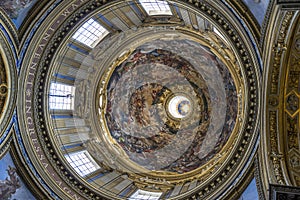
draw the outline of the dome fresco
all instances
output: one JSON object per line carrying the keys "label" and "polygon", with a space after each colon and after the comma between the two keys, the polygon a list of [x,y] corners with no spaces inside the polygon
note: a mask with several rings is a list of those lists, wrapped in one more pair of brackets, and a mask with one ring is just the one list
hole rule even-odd
{"label": "dome fresco", "polygon": [[[195,42],[188,40],[175,40],[169,41],[155,40],[146,43],[139,47],[123,62],[115,68],[109,80],[107,91],[106,122],[111,135],[123,149],[132,161],[150,170],[163,170],[180,173],[191,171],[206,162],[222,148],[233,130],[237,114],[237,95],[234,82],[227,68],[210,50]],[[168,101],[177,96],[182,96],[190,100],[191,112],[187,119],[175,119],[168,110]],[[186,49],[181,53],[179,49]]]}

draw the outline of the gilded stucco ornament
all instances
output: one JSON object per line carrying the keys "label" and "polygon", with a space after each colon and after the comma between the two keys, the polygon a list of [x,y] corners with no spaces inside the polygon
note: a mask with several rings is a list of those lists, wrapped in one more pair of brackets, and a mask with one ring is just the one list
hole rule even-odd
{"label": "gilded stucco ornament", "polygon": [[287,56],[288,61],[286,74],[284,99],[285,97],[284,106],[284,111],[283,117],[285,121],[284,124],[284,135],[286,143],[285,142],[286,156],[286,163],[289,174],[291,181],[294,186],[300,186],[300,175],[299,177],[300,169],[300,146],[299,141],[300,119],[299,113],[300,99],[300,87],[299,83],[300,77],[300,59],[299,55],[298,42],[300,34],[299,17],[298,22],[294,29],[295,33],[291,39],[290,46],[290,51],[288,57]]}
{"label": "gilded stucco ornament", "polygon": [[[264,185],[264,189],[269,188],[268,184],[275,184],[299,186],[299,142],[299,136],[296,134],[299,130],[299,63],[297,63],[299,59],[299,54],[297,40],[299,37],[299,14],[294,11],[287,11],[278,9],[276,14],[280,16],[275,21],[270,22],[270,26],[277,27],[267,32],[269,34],[275,31],[273,36],[269,35],[265,36],[273,39],[267,48],[272,50],[266,59],[266,67],[265,72],[270,72],[265,82],[266,99],[265,97],[266,114],[262,116],[266,119],[262,125],[264,129],[261,142],[261,145],[268,144],[262,147],[263,159],[268,164],[264,166],[265,170],[262,180]],[[294,35],[289,33],[295,32]],[[268,174],[268,178],[264,175]]]}

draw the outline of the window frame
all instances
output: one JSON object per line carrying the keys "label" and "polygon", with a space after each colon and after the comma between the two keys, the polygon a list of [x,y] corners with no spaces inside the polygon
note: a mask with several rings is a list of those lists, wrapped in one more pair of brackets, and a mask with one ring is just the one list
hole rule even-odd
{"label": "window frame", "polygon": [[[64,156],[67,161],[72,168],[81,176],[84,177],[94,172],[99,169],[100,169],[100,167],[97,163],[92,157],[87,150],[81,150],[83,151],[79,151],[65,154]],[[73,161],[72,157],[79,155],[78,154],[82,155],[82,153],[85,157],[86,158],[81,159],[78,166],[75,162],[79,162],[77,161],[81,158],[75,160],[75,158]],[[88,164],[92,164],[93,166],[93,170],[89,170],[92,168],[85,166]],[[88,162],[82,162],[83,160],[84,159],[88,159],[90,161]],[[82,170],[79,168],[83,166],[87,168],[83,170]],[[75,166],[72,165],[72,163],[75,163]],[[80,163],[81,161],[82,163]]]}
{"label": "window frame", "polygon": [[163,0],[139,0],[139,2],[145,11],[149,16],[164,15],[173,15],[171,8],[168,2]]}
{"label": "window frame", "polygon": [[76,89],[74,86],[56,82],[52,82],[51,81],[49,90],[48,101],[49,109],[52,110],[74,110],[75,88]]}
{"label": "window frame", "polygon": [[91,18],[80,26],[72,36],[72,39],[76,40],[78,42],[87,46],[91,48],[94,48],[103,38],[107,36],[110,32],[96,20],[92,18]]}

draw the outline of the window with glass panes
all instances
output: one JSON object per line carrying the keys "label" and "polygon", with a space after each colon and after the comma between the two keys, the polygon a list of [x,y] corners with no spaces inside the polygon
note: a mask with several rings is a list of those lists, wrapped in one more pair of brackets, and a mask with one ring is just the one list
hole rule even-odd
{"label": "window with glass panes", "polygon": [[160,0],[139,0],[139,1],[145,10],[148,14],[149,15],[172,15],[172,13],[169,4],[168,6],[168,2]]}
{"label": "window with glass panes", "polygon": [[161,192],[152,192],[138,189],[128,200],[158,200],[162,194]]}
{"label": "window with glass panes", "polygon": [[98,42],[106,36],[109,32],[99,23],[93,19],[90,19],[82,25],[75,33],[72,37],[74,39],[92,48],[93,47],[95,47]]}
{"label": "window with glass panes", "polygon": [[93,172],[99,168],[100,168],[86,150],[78,152],[67,154],[65,156],[66,159],[69,163],[79,175],[84,176]]}
{"label": "window with glass panes", "polygon": [[49,101],[49,105],[50,109],[51,109],[72,110],[74,107],[74,103],[75,87],[73,86],[68,85],[59,83],[54,83],[54,82],[50,84]]}

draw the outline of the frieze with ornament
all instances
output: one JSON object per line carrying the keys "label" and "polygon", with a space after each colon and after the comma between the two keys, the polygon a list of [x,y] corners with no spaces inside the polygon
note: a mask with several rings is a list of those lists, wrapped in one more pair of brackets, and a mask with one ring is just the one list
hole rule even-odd
{"label": "frieze with ornament", "polygon": [[288,56],[287,54],[288,60],[287,71],[287,75],[285,83],[285,103],[284,110],[285,108],[284,119],[284,140],[286,141],[285,146],[287,154],[286,163],[292,184],[295,186],[300,186],[300,168],[299,164],[300,156],[300,146],[299,144],[300,136],[300,87],[299,83],[300,77],[300,58],[299,51],[300,53],[299,44],[300,31],[299,20],[300,20],[298,16],[298,22],[295,28],[295,34],[291,39],[290,48],[290,52]]}
{"label": "frieze with ornament", "polygon": [[284,57],[286,56],[287,46],[287,42],[288,32],[292,25],[293,19],[295,12],[291,11],[283,11],[279,13],[281,17],[278,21],[278,33],[275,37],[275,41],[272,45],[271,59],[271,63],[268,88],[267,120],[268,126],[267,130],[268,132],[267,141],[269,145],[269,151],[268,157],[270,164],[272,168],[269,172],[273,175],[272,180],[276,182],[274,183],[283,185],[287,183],[286,177],[287,172],[284,167],[285,163],[284,154],[283,155],[284,150],[281,146],[282,142],[282,138],[280,134],[282,130],[280,127],[282,124],[281,118],[282,118],[280,109],[283,107],[281,99],[285,99],[285,102],[289,102],[289,106],[285,108],[291,115],[295,114],[297,109],[298,105],[296,105],[298,101],[295,94],[291,92],[288,97],[284,97],[280,96],[280,92],[283,86],[282,83],[283,83],[282,74],[284,72],[283,63]]}

